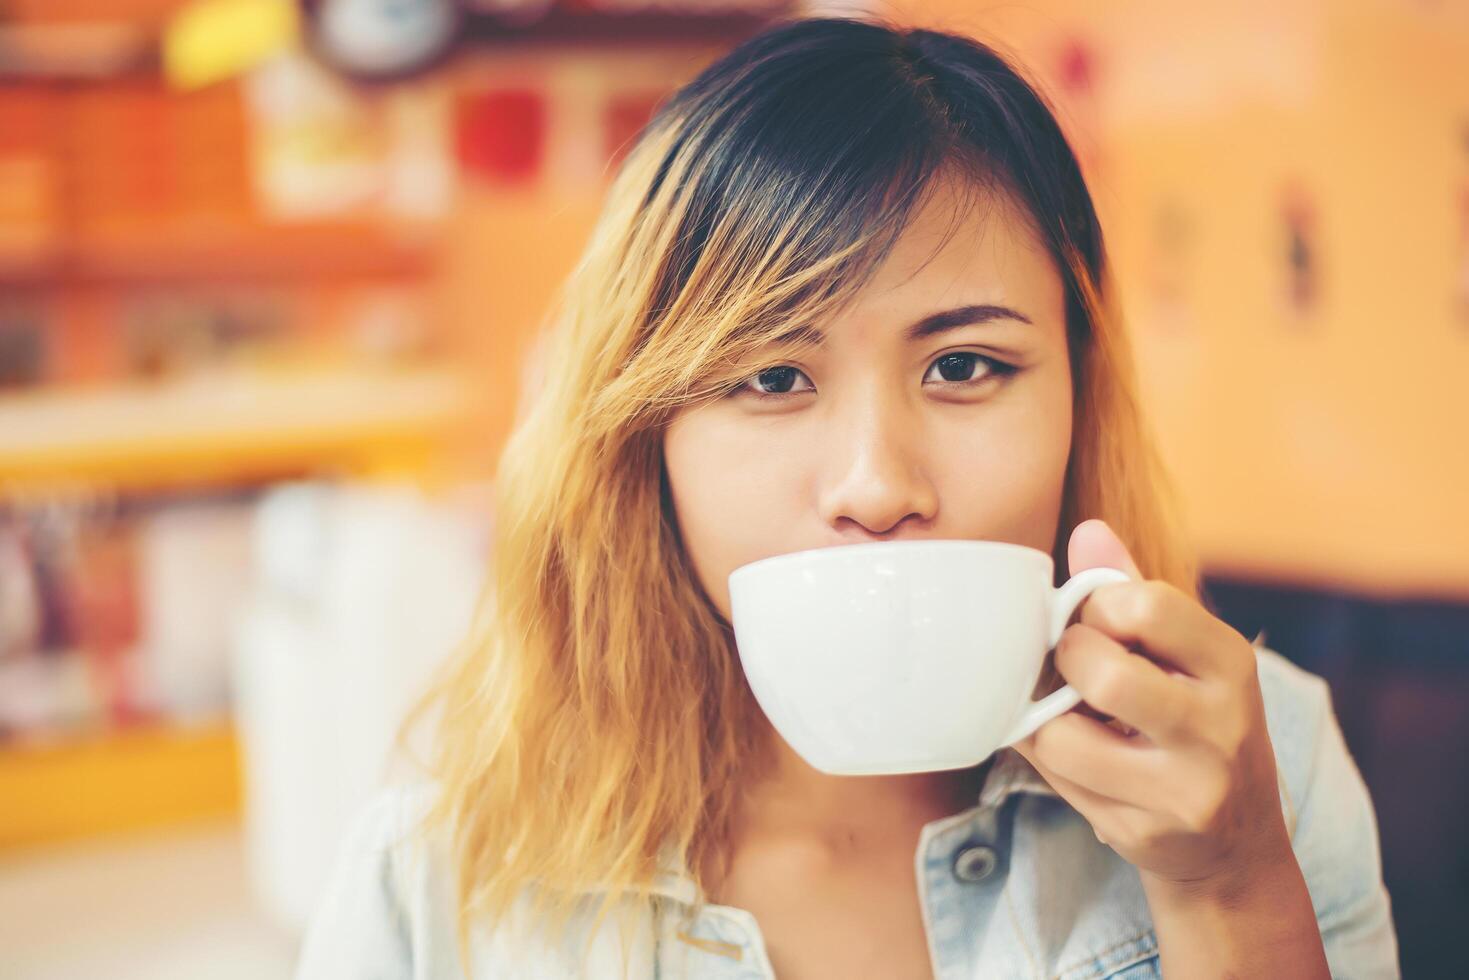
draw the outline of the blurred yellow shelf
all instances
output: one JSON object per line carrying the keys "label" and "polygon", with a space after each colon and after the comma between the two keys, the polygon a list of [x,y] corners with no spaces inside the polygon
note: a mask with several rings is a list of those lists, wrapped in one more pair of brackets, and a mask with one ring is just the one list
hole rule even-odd
{"label": "blurred yellow shelf", "polygon": [[442,367],[257,375],[236,374],[99,390],[45,391],[0,397],[0,490],[49,483],[95,483],[124,488],[259,479],[332,468],[354,472],[419,471],[454,425],[465,417],[467,388],[458,373]]}
{"label": "blurred yellow shelf", "polygon": [[0,850],[229,816],[238,812],[241,798],[238,751],[235,733],[226,719],[199,725],[151,725],[111,732],[62,737],[46,742],[0,743]]}

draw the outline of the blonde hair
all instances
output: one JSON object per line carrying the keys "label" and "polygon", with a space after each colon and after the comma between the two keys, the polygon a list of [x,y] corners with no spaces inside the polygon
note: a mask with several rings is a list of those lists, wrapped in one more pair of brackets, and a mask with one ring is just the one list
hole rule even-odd
{"label": "blonde hair", "polygon": [[817,322],[857,293],[941,173],[957,167],[975,187],[1000,187],[1027,206],[1066,283],[1076,419],[1054,558],[1058,582],[1066,578],[1069,530],[1086,517],[1103,517],[1125,540],[1143,574],[1197,594],[1195,568],[1179,529],[1167,477],[1139,408],[1131,351],[1112,297],[1095,213],[1074,159],[1040,94],[992,49],[965,37],[842,18],[812,18],[778,25],[736,48],[665,102],[617,171],[585,252],[555,298],[532,392],[498,463],[492,567],[472,635],[420,707],[440,709],[432,766],[440,791],[424,828],[446,828],[457,868],[461,944],[474,921],[496,922],[529,895],[536,920],[561,935],[588,891],[604,891],[597,924],[626,896],[647,908],[665,847],[695,875],[721,862],[739,792],[768,765],[756,704],[739,667],[731,629],[698,585],[674,519],[661,454],[661,432],[674,410],[725,391],[748,356],[795,324]]}

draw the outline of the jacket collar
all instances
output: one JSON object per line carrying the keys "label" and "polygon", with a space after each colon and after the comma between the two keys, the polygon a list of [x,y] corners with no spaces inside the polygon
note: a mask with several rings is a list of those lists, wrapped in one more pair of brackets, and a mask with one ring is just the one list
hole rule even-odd
{"label": "jacket collar", "polygon": [[1017,750],[1008,747],[998,750],[994,762],[981,787],[976,806],[981,809],[997,808],[1011,796],[1019,794],[1035,795],[1059,798],[1059,795],[1025,759]]}
{"label": "jacket collar", "polygon": [[[1059,798],[1058,794],[1018,752],[1011,748],[1002,748],[996,753],[995,760],[984,780],[974,806],[961,812],[967,814],[979,810],[997,808],[1011,796],[1025,794]],[[651,892],[687,904],[694,904],[698,898],[698,887],[671,847],[665,847],[660,858],[660,872],[656,875],[651,887]],[[605,891],[609,886],[597,885],[588,890],[594,893]]]}

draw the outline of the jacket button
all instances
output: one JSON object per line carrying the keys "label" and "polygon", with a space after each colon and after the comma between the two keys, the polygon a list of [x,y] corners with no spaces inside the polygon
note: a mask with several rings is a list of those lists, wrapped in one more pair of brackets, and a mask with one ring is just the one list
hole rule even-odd
{"label": "jacket button", "polygon": [[994,871],[998,861],[995,849],[985,845],[972,845],[961,849],[956,855],[953,867],[955,877],[964,882],[978,882],[984,880]]}

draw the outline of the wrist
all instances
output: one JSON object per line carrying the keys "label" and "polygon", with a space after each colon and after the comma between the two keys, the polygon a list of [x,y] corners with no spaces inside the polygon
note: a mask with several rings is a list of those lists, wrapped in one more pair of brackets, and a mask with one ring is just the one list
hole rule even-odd
{"label": "wrist", "polygon": [[1267,905],[1277,900],[1282,889],[1291,890],[1297,885],[1304,891],[1304,881],[1285,825],[1282,819],[1277,825],[1262,827],[1247,848],[1238,849],[1223,860],[1218,868],[1210,873],[1186,878],[1163,876],[1139,869],[1143,885],[1151,906],[1155,901],[1166,905],[1213,906],[1228,909],[1246,906],[1264,901]]}
{"label": "wrist", "polygon": [[1326,977],[1322,938],[1304,878],[1292,851],[1288,847],[1284,856],[1271,860],[1264,857],[1238,862],[1230,871],[1204,879],[1185,881],[1167,879],[1142,872],[1142,882],[1158,937],[1166,972],[1194,973],[1193,965],[1210,964],[1210,968],[1243,975],[1258,975],[1270,965],[1295,964],[1279,975]]}

